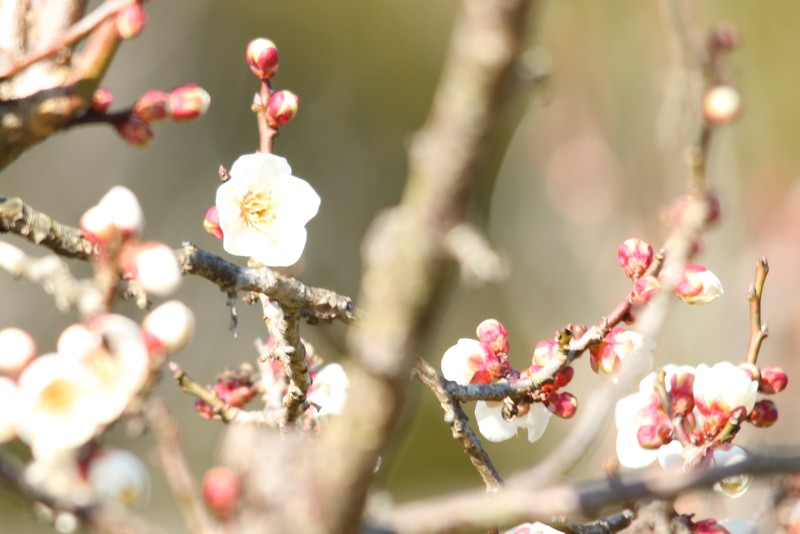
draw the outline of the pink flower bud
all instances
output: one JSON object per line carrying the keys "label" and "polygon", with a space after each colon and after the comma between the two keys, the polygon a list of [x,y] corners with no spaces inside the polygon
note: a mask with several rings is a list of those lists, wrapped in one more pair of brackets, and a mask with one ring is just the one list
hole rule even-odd
{"label": "pink flower bud", "polygon": [[759,391],[766,394],[773,394],[778,393],[784,390],[788,383],[788,376],[780,367],[770,366],[761,370],[761,374],[759,382]]}
{"label": "pink flower bud", "polygon": [[229,519],[234,513],[242,492],[241,481],[239,475],[231,469],[221,466],[217,466],[207,471],[203,479],[202,488],[203,497],[210,510],[221,520]]}
{"label": "pink flower bud", "polygon": [[103,224],[103,218],[110,220],[111,224],[126,238],[136,237],[141,234],[144,227],[144,214],[136,196],[130,189],[122,186],[114,186],[104,195],[96,206],[102,215],[99,222]]}
{"label": "pink flower bud", "polygon": [[497,355],[505,354],[509,351],[509,346],[507,336],[507,331],[503,325],[495,319],[487,319],[480,323],[476,329],[476,333],[481,343]]}
{"label": "pink flower bud", "polygon": [[554,377],[554,383],[557,388],[562,388],[570,383],[574,375],[574,368],[570,366],[566,366],[557,372]]}
{"label": "pink flower bud", "polygon": [[719,85],[708,90],[704,96],[702,106],[704,117],[709,123],[716,124],[723,124],[731,122],[737,118],[741,109],[741,98],[738,91],[733,87],[726,85]]}
{"label": "pink flower bud", "polygon": [[146,316],[142,323],[142,329],[150,354],[171,354],[183,348],[191,339],[194,333],[195,321],[192,311],[180,301],[169,301],[157,307]]}
{"label": "pink flower bud", "polygon": [[654,255],[653,248],[646,242],[638,238],[631,238],[620,244],[617,251],[618,263],[623,269],[627,277],[633,279],[642,276],[652,262]]}
{"label": "pink flower bud", "polygon": [[116,16],[116,20],[117,32],[122,39],[130,39],[139,35],[147,24],[148,17],[146,12],[141,4],[135,3],[121,10]]}
{"label": "pink flower bud", "polygon": [[104,88],[96,89],[92,95],[90,107],[91,111],[98,114],[105,114],[110,107],[113,101],[113,95],[110,89]]}
{"label": "pink flower bud", "polygon": [[34,339],[26,332],[17,328],[10,327],[0,330],[0,372],[11,377],[17,377],[29,363],[33,360],[36,355],[36,349]]}
{"label": "pink flower bud", "polygon": [[556,416],[564,419],[568,419],[574,416],[577,410],[578,404],[578,400],[573,394],[566,392],[561,392],[555,399],[555,400],[547,405],[547,409]]}
{"label": "pink flower bud", "polygon": [[639,426],[636,437],[640,446],[645,449],[657,449],[666,444],[672,441],[672,428],[666,416],[653,423]]}
{"label": "pink flower bud", "polygon": [[557,344],[554,340],[551,339],[538,342],[535,347],[532,357],[532,364],[543,367],[547,365],[555,356],[558,348]]}
{"label": "pink flower bud", "polygon": [[761,428],[771,427],[778,419],[778,411],[777,407],[773,401],[768,399],[763,399],[756,402],[751,412],[748,416],[749,422],[755,426]]}
{"label": "pink flower bud", "polygon": [[148,145],[154,139],[155,134],[149,123],[136,116],[131,116],[122,121],[115,123],[114,126],[117,132],[124,141],[132,146],[141,147]]}
{"label": "pink flower bud", "polygon": [[649,275],[638,279],[633,283],[629,298],[632,304],[639,305],[647,303],[660,289],[660,283],[657,277]]}
{"label": "pink flower bud", "polygon": [[[148,242],[138,245],[127,254],[125,258],[121,260],[123,270],[135,279],[147,293],[159,296],[165,296],[174,292],[180,284],[182,279],[181,269],[176,256],[170,247],[160,242]],[[130,257],[131,253],[133,257],[131,262]]]}
{"label": "pink flower bud", "polygon": [[684,266],[684,271],[681,279],[675,287],[675,295],[690,304],[704,304],[709,303],[721,296],[724,292],[720,280],[710,271],[704,266],[693,264],[688,264]]}
{"label": "pink flower bud", "polygon": [[272,78],[277,71],[279,66],[279,56],[278,51],[274,43],[270,40],[263,38],[258,38],[249,43],[246,50],[246,60],[252,71],[259,79],[266,80]]}
{"label": "pink flower bud", "polygon": [[150,123],[166,119],[169,115],[169,94],[163,91],[157,90],[150,90],[143,94],[136,102],[133,107],[132,114],[145,121]]}
{"label": "pink flower bud", "polygon": [[172,118],[177,121],[181,121],[194,119],[205,114],[210,106],[211,99],[209,94],[203,88],[196,84],[192,83],[180,86],[172,90],[169,96],[169,107]]}
{"label": "pink flower bud", "polygon": [[293,93],[286,90],[274,92],[269,100],[267,108],[267,116],[269,124],[272,128],[277,128],[287,123],[295,117],[298,111],[299,105],[299,98]]}
{"label": "pink flower bud", "polygon": [[210,234],[218,239],[223,239],[223,232],[221,228],[217,207],[214,205],[207,210],[203,223],[205,230]]}
{"label": "pink flower bud", "polygon": [[247,381],[236,379],[225,379],[218,381],[214,388],[216,396],[222,401],[231,406],[242,408],[254,397],[257,391],[252,384]]}

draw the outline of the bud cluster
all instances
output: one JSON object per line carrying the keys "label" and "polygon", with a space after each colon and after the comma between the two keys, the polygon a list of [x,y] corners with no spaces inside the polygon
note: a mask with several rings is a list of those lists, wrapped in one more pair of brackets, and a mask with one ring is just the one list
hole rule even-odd
{"label": "bud cluster", "polygon": [[116,113],[109,113],[110,106],[113,101],[113,95],[108,88],[97,89],[93,95],[89,110],[95,120],[105,120],[112,124],[124,141],[133,146],[146,146],[154,139],[155,134],[152,128],[153,123],[169,119],[179,122],[195,119],[205,114],[210,106],[210,94],[198,85],[191,83],[174,88],[170,91],[150,90],[141,95],[129,110]]}
{"label": "bud cluster", "polygon": [[263,38],[258,38],[251,41],[246,48],[246,60],[252,72],[262,83],[262,91],[255,95],[252,106],[252,112],[264,114],[269,128],[277,129],[290,121],[296,116],[299,106],[299,99],[297,95],[287,90],[283,90],[272,92],[270,83],[279,68],[279,56],[277,48],[271,40]]}

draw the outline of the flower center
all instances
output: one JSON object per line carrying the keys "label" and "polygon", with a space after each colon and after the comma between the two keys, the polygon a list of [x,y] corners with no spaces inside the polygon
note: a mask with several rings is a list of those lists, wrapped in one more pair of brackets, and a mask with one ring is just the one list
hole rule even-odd
{"label": "flower center", "polygon": [[52,413],[56,413],[63,414],[69,412],[76,398],[78,397],[80,388],[75,383],[61,379],[57,379],[50,383],[41,393],[39,403],[43,409]]}
{"label": "flower center", "polygon": [[270,232],[276,217],[275,214],[275,207],[276,203],[273,198],[271,189],[268,181],[263,181],[258,187],[246,192],[240,201],[241,215],[248,225],[262,232]]}

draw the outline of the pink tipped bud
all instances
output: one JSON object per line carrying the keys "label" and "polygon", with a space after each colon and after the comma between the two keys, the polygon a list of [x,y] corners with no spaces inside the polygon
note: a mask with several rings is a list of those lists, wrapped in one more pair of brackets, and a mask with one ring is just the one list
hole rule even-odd
{"label": "pink tipped bud", "polygon": [[660,283],[657,277],[649,275],[638,279],[633,283],[629,298],[632,304],[639,305],[647,303],[660,289]]}
{"label": "pink tipped bud", "polygon": [[778,411],[777,407],[773,401],[768,399],[763,399],[757,402],[756,402],[748,417],[749,422],[755,426],[761,428],[771,427],[778,419]]}
{"label": "pink tipped bud", "polygon": [[17,377],[28,364],[33,360],[36,355],[36,348],[33,338],[26,332],[20,329],[11,327],[0,330],[0,373],[13,377]]}
{"label": "pink tipped bud", "polygon": [[143,120],[150,123],[163,120],[169,116],[169,94],[163,91],[157,90],[150,90],[143,94],[136,102],[133,107],[132,113]]}
{"label": "pink tipped bud", "polygon": [[209,93],[198,85],[193,83],[180,86],[172,90],[169,96],[169,107],[172,118],[177,121],[191,120],[203,115],[206,113],[210,105],[211,99]]}
{"label": "pink tipped bud", "polygon": [[116,16],[116,20],[117,32],[122,39],[130,39],[139,35],[143,30],[147,23],[148,18],[146,12],[141,4],[135,3],[121,10]]}
{"label": "pink tipped bud", "polygon": [[509,349],[509,345],[507,337],[507,331],[503,325],[495,319],[487,319],[480,323],[476,330],[478,338],[483,345],[491,350],[494,354],[498,355],[507,353]]}
{"label": "pink tipped bud", "polygon": [[184,303],[177,301],[169,301],[157,307],[146,316],[142,323],[142,330],[146,340],[150,354],[171,354],[178,351],[188,344],[194,334],[195,320],[192,312]]}
{"label": "pink tipped bud", "polygon": [[229,468],[218,466],[207,471],[203,479],[202,488],[203,497],[210,510],[221,520],[229,519],[234,513],[242,492],[241,482],[238,474]]}
{"label": "pink tipped bud", "polygon": [[784,390],[788,383],[788,376],[780,367],[770,366],[761,370],[761,374],[759,382],[759,391],[766,394],[773,394],[778,393]]}
{"label": "pink tipped bud", "polygon": [[207,232],[218,239],[223,239],[223,232],[220,225],[218,210],[216,206],[211,206],[207,211],[203,223],[204,228]]}
{"label": "pink tipped bud", "polygon": [[277,71],[279,66],[279,56],[278,51],[274,43],[270,40],[263,38],[258,38],[249,43],[246,50],[246,60],[254,75],[263,80],[267,80],[273,77]]}
{"label": "pink tipped bud", "polygon": [[254,397],[257,391],[250,382],[234,379],[225,379],[219,381],[214,388],[216,396],[222,401],[231,406],[242,408]]}
{"label": "pink tipped bud", "polygon": [[618,246],[617,255],[619,264],[623,269],[627,277],[633,279],[642,276],[652,262],[654,255],[653,248],[646,242],[638,238],[632,238],[625,241]]}
{"label": "pink tipped bud", "polygon": [[578,401],[576,397],[570,393],[566,392],[561,392],[555,399],[546,406],[548,410],[558,417],[565,419],[573,417],[577,410],[578,405]]}
{"label": "pink tipped bud", "polygon": [[144,215],[141,207],[134,193],[128,188],[121,186],[113,186],[106,195],[104,195],[96,206],[101,212],[104,217],[110,220],[113,225],[125,237],[135,237],[141,234],[144,227]]}
{"label": "pink tipped bud", "polygon": [[674,291],[676,295],[684,301],[690,304],[705,304],[714,300],[723,294],[723,289],[720,280],[710,271],[704,266],[693,264],[688,264],[684,266],[684,271],[681,279],[676,286]]}
{"label": "pink tipped bud", "polygon": [[277,128],[287,123],[295,117],[298,111],[299,105],[299,98],[293,93],[289,91],[284,90],[276,92],[270,97],[267,108],[267,117],[270,127]]}
{"label": "pink tipped bud", "polygon": [[90,107],[91,111],[97,114],[105,114],[110,107],[113,101],[113,95],[110,89],[104,88],[96,89],[92,95]]}
{"label": "pink tipped bud", "polygon": [[536,345],[532,357],[532,364],[543,367],[547,365],[556,355],[558,347],[557,343],[553,339],[540,341]]}
{"label": "pink tipped bud", "polygon": [[122,267],[126,274],[135,279],[147,293],[159,296],[169,295],[175,291],[182,281],[182,273],[177,258],[171,248],[161,242],[146,242],[128,250],[125,258],[121,259]]}
{"label": "pink tipped bud", "polygon": [[155,134],[148,122],[133,115],[120,122],[115,123],[114,126],[117,132],[124,141],[130,145],[138,147],[143,147],[151,143],[155,136]]}
{"label": "pink tipped bud", "polygon": [[723,124],[731,122],[738,117],[741,109],[741,98],[738,91],[733,87],[726,85],[719,85],[708,90],[704,96],[702,106],[704,117],[709,123],[716,124]]}

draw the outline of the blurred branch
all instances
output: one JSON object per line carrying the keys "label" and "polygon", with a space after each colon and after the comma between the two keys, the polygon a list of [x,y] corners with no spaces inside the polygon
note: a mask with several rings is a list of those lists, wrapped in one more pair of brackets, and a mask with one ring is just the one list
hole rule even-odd
{"label": "blurred branch", "polygon": [[748,289],[747,297],[750,304],[750,341],[748,347],[745,361],[752,364],[756,364],[761,345],[768,335],[767,326],[762,323],[761,304],[764,283],[769,270],[769,266],[766,257],[762,257],[757,265],[753,285]]}
{"label": "blurred branch", "polygon": [[94,246],[83,234],[79,229],[64,225],[53,220],[45,214],[34,209],[26,204],[19,198],[8,198],[0,197],[0,233],[13,233],[25,238],[35,244],[41,244],[52,250],[61,256],[72,258],[88,259],[94,252]]}
{"label": "blurred branch", "polygon": [[451,427],[453,438],[460,441],[471,462],[483,480],[488,491],[498,490],[503,483],[503,479],[493,464],[490,458],[481,445],[480,439],[469,425],[469,421],[459,402],[453,399],[447,392],[445,386],[447,382],[438,372],[425,361],[419,360],[414,368],[413,375],[433,392],[445,412],[444,419]]}
{"label": "blurred branch", "polygon": [[679,474],[673,471],[665,471],[571,485],[567,484],[550,486],[535,485],[521,486],[506,486],[496,493],[489,494],[479,491],[466,492],[432,500],[410,503],[398,506],[381,520],[381,526],[389,530],[408,534],[423,533],[455,532],[483,528],[496,524],[513,524],[536,520],[547,522],[550,517],[594,513],[606,506],[654,497],[671,499],[688,490],[710,487],[721,479],[749,473],[757,476],[800,471],[800,456],[778,457],[763,455],[753,455],[748,460],[725,467]]}

